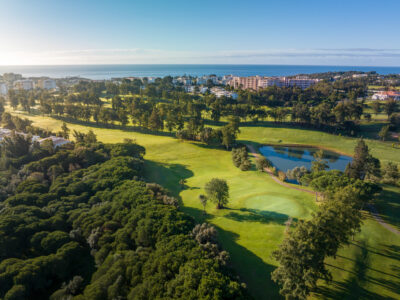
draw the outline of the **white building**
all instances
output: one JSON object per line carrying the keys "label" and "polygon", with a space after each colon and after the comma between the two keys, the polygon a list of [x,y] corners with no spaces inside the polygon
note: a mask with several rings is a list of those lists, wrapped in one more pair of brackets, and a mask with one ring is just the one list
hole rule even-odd
{"label": "white building", "polygon": [[0,95],[7,95],[8,91],[8,87],[6,83],[0,83]]}
{"label": "white building", "polygon": [[14,87],[15,89],[32,90],[34,86],[33,81],[31,80],[18,80],[14,82]]}
{"label": "white building", "polygon": [[236,100],[238,98],[238,94],[234,92],[227,91],[224,89],[219,87],[215,87],[211,89],[210,92],[216,96],[218,98],[223,97],[223,96],[231,98]]}
{"label": "white building", "polygon": [[400,101],[400,92],[392,91],[381,91],[379,92],[374,94],[372,97],[373,100],[386,100],[391,99],[395,100]]}
{"label": "white building", "polygon": [[193,93],[195,91],[195,87],[191,85],[186,85],[184,88],[186,92],[191,93]]}
{"label": "white building", "polygon": [[207,92],[208,91],[208,87],[204,86],[203,85],[200,89],[200,93],[203,94]]}
{"label": "white building", "polygon": [[51,136],[47,138],[40,139],[39,142],[41,145],[44,141],[49,140],[51,140],[53,142],[54,148],[60,147],[60,146],[71,143],[72,142],[68,140],[61,137],[53,136]]}
{"label": "white building", "polygon": [[56,89],[56,81],[53,79],[40,79],[38,82],[37,86],[40,88],[48,90]]}

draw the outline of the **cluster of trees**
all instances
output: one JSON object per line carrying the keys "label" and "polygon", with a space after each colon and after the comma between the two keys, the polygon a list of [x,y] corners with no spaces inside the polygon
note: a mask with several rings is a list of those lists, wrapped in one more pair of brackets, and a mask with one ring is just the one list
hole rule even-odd
{"label": "cluster of trees", "polygon": [[[17,91],[11,90],[8,96],[10,103],[13,108],[20,106],[25,110],[29,111],[39,103],[41,113],[87,121],[91,121],[108,126],[118,124],[125,127],[129,123],[139,127],[155,131],[167,129],[169,132],[186,130],[179,135],[192,137],[197,134],[196,130],[204,124],[204,119],[209,118],[214,121],[218,121],[223,117],[235,116],[244,121],[251,120],[255,122],[270,117],[276,122],[286,121],[290,115],[292,122],[334,132],[341,132],[355,135],[358,129],[357,124],[363,114],[363,105],[355,100],[359,97],[365,96],[367,84],[358,80],[341,80],[333,82],[323,81],[305,90],[295,87],[270,87],[257,91],[240,91],[237,101],[226,97],[217,98],[213,94],[200,95],[185,93],[182,87],[172,82],[172,77],[168,76],[149,83],[146,79],[122,80],[120,86],[110,82],[94,82],[82,81],[68,91],[64,89],[52,94],[47,91]],[[394,105],[387,105],[388,116],[397,110]],[[111,107],[106,106],[100,97],[110,98]]]}
{"label": "cluster of trees", "polygon": [[272,274],[272,279],[281,285],[281,294],[288,298],[299,299],[306,299],[309,294],[314,291],[318,280],[323,279],[329,282],[331,278],[331,274],[326,268],[324,261],[328,257],[334,257],[340,246],[348,243],[350,237],[359,231],[362,220],[361,211],[367,202],[373,200],[375,195],[382,189],[374,181],[377,163],[375,158],[370,155],[369,150],[364,141],[360,140],[355,148],[355,154],[353,160],[344,173],[336,170],[328,171],[315,168],[310,173],[300,169],[292,171],[293,177],[311,186],[318,192],[322,194],[324,200],[316,214],[309,220],[300,220],[290,232],[279,248],[273,255],[280,265]]}
{"label": "cluster of trees", "polygon": [[[7,195],[0,201],[0,299],[155,299],[244,299],[248,297],[244,287],[232,275],[227,267],[228,255],[218,247],[215,228],[205,224],[195,226],[194,220],[177,209],[177,201],[157,184],[149,184],[144,181],[143,162],[144,148],[132,142],[112,145],[106,145],[86,137],[76,143],[56,148],[51,152],[20,166],[12,180],[5,179],[6,183],[15,182]],[[226,199],[227,193],[213,193],[211,187],[209,199]]]}
{"label": "cluster of trees", "polygon": [[37,135],[41,137],[47,137],[54,134],[52,132],[32,125],[32,121],[28,119],[24,119],[17,116],[14,116],[7,112],[3,112],[0,116],[0,121],[1,127],[26,133],[33,135]]}
{"label": "cluster of trees", "polygon": [[232,160],[235,167],[239,168],[243,171],[246,171],[251,169],[251,163],[249,159],[248,154],[247,148],[245,145],[241,145],[237,147],[232,149]]}
{"label": "cluster of trees", "polygon": [[240,132],[239,127],[239,119],[236,117],[231,117],[228,124],[218,129],[214,129],[210,127],[204,127],[202,122],[200,125],[190,120],[186,129],[183,129],[176,132],[176,137],[180,139],[199,141],[207,144],[208,145],[221,145],[228,149],[229,149],[236,145],[237,134]]}

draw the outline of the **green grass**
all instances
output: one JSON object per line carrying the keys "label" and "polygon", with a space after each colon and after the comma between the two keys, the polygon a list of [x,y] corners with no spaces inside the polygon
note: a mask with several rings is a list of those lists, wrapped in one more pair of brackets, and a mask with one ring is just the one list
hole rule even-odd
{"label": "green grass", "polygon": [[[91,127],[101,141],[110,143],[119,142],[126,138],[133,138],[140,144],[146,147],[146,175],[149,181],[158,182],[172,191],[183,203],[182,210],[190,214],[199,222],[208,221],[217,227],[221,244],[231,255],[232,265],[243,281],[247,283],[249,290],[256,299],[279,299],[277,286],[270,280],[270,274],[277,264],[271,257],[272,251],[276,249],[284,237],[285,223],[289,217],[296,219],[310,217],[312,212],[317,209],[313,195],[289,189],[277,184],[266,174],[254,170],[243,172],[233,166],[230,152],[190,142],[183,142],[168,136],[159,136],[121,130]],[[390,298],[398,298],[400,282],[400,237],[393,234],[372,219],[367,219],[362,228],[362,232],[355,237],[354,244],[342,248],[337,259],[328,259],[334,278],[333,284],[328,286],[321,282],[320,292],[314,298],[349,298],[353,294],[358,295],[362,298],[375,298],[377,294]],[[307,144],[331,148],[351,155],[355,144],[355,139],[347,138],[309,130],[272,127],[242,127],[239,139],[243,141],[251,141],[256,144],[271,143],[284,143]],[[226,178],[230,187],[230,202],[227,209],[217,210],[211,202],[207,206],[207,215],[203,214],[198,195],[204,193],[204,184],[213,177]],[[382,202],[379,208],[387,215],[386,220],[398,227],[399,210],[389,209],[385,200],[390,196],[392,205],[396,206],[400,193],[400,189],[388,188],[382,196]],[[371,140],[367,142],[371,146],[373,154],[383,160],[400,161],[400,149],[393,149],[389,144]],[[59,131],[62,122],[48,117],[28,116],[38,126],[55,131]],[[72,129],[86,132],[89,128],[81,125],[67,124]],[[179,184],[179,179],[188,179],[184,190]]]}

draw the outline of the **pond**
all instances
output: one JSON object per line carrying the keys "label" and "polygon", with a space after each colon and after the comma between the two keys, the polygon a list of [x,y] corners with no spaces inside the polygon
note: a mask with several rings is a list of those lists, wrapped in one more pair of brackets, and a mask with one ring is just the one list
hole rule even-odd
{"label": "pond", "polygon": [[[297,146],[264,146],[258,149],[277,169],[285,172],[294,168],[304,166],[308,169],[311,169],[311,164],[314,160],[313,154],[320,149],[315,147]],[[323,150],[323,159],[325,159],[329,166],[329,169],[334,169],[344,171],[348,163],[352,161],[352,158],[350,156],[342,155],[333,151]]]}

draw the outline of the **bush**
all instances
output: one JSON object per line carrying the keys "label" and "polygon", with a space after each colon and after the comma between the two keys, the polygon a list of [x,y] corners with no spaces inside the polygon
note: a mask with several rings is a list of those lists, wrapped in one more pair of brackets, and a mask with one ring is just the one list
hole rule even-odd
{"label": "bush", "polygon": [[257,170],[263,171],[266,168],[270,168],[272,167],[272,163],[265,157],[263,156],[258,156],[256,159],[256,166]]}
{"label": "bush", "polygon": [[278,176],[279,180],[284,181],[286,180],[286,174],[282,171],[278,171]]}
{"label": "bush", "polygon": [[244,171],[251,169],[251,163],[248,157],[248,154],[246,146],[242,146],[242,147],[232,149],[232,160],[234,165]]}
{"label": "bush", "polygon": [[300,179],[306,174],[310,172],[303,166],[299,167],[295,167],[294,169],[290,170],[287,171],[286,174],[287,179],[291,180],[295,180],[298,182],[300,182]]}

